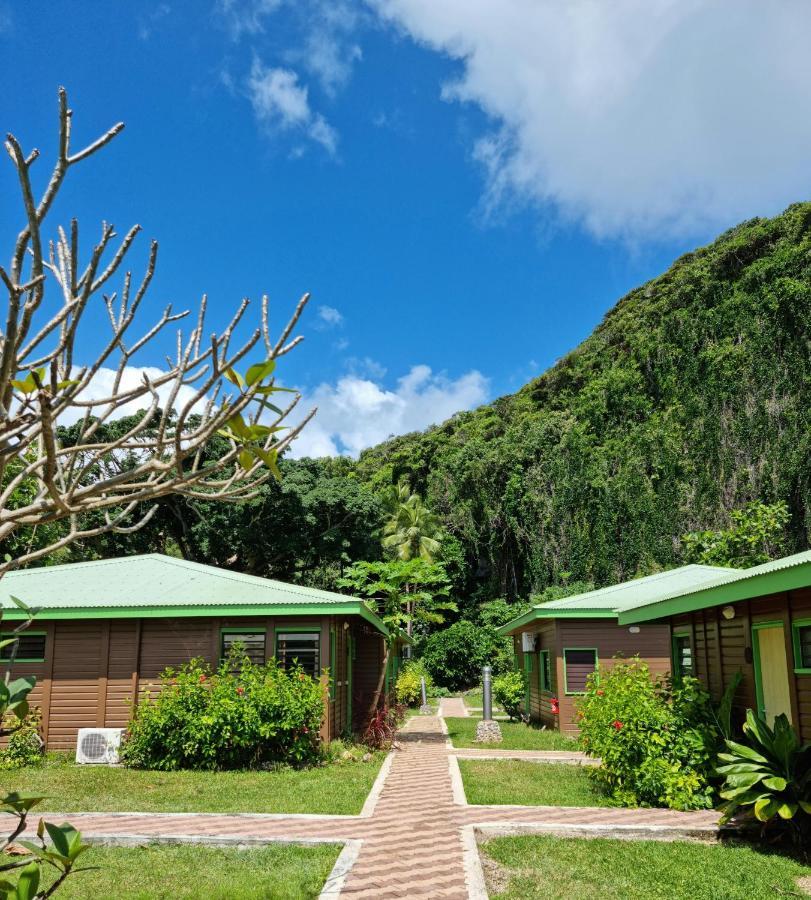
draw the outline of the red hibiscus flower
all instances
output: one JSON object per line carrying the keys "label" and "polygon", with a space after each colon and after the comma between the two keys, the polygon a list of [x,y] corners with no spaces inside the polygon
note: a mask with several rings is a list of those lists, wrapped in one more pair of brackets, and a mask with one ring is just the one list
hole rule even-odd
{"label": "red hibiscus flower", "polygon": [[613,723],[613,727],[618,731],[623,727],[623,722],[622,724],[619,720],[615,720]]}

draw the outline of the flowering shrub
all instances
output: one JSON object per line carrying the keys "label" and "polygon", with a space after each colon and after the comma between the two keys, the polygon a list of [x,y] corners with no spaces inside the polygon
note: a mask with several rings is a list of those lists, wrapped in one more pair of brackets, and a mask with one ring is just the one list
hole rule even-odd
{"label": "flowering shrub", "polygon": [[713,806],[714,793],[711,783],[715,753],[719,738],[709,697],[696,679],[686,677],[674,684],[668,677],[652,678],[646,663],[635,657],[628,661],[618,661],[613,668],[590,675],[586,694],[579,703],[580,745],[587,754],[602,759],[602,765],[590,771],[617,801],[625,805],[661,805],[680,810],[706,808]]}
{"label": "flowering shrub", "polygon": [[314,762],[318,758],[319,732],[323,711],[321,683],[297,668],[284,672],[273,659],[266,665],[253,665],[245,655],[235,652],[215,672],[202,659],[194,659],[177,670],[169,668],[162,673],[160,694],[143,696],[134,711],[122,749],[122,758],[127,765],[161,770],[258,768],[280,762],[292,765],[303,765]]}
{"label": "flowering shrub", "polygon": [[523,673],[519,671],[512,671],[496,677],[492,683],[493,696],[496,704],[502,708],[511,719],[521,719],[525,693],[525,683]]}
{"label": "flowering shrub", "polygon": [[39,764],[43,759],[44,743],[40,735],[41,712],[37,709],[33,709],[20,723],[4,722],[2,730],[9,734],[6,746],[0,749],[0,770],[9,770]]}
{"label": "flowering shrub", "polygon": [[431,695],[433,688],[433,681],[422,661],[418,659],[412,659],[407,662],[398,675],[395,688],[396,699],[398,703],[408,706],[416,706],[421,704],[421,678],[425,678],[427,695]]}

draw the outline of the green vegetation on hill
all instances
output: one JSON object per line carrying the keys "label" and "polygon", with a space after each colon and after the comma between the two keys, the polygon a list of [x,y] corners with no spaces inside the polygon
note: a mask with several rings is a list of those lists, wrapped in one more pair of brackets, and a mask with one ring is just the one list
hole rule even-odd
{"label": "green vegetation on hill", "polygon": [[772,220],[753,220],[728,231],[712,244],[680,258],[667,272],[622,298],[592,335],[555,366],[518,392],[423,433],[401,436],[363,453],[356,469],[360,479],[379,485],[405,474],[462,545],[470,575],[467,591],[486,596],[524,596],[570,572],[572,577],[604,584],[681,562],[682,549],[677,538],[687,532],[727,525],[729,512],[755,499],[789,503],[788,551],[807,547],[811,429],[811,204],[797,204]]}

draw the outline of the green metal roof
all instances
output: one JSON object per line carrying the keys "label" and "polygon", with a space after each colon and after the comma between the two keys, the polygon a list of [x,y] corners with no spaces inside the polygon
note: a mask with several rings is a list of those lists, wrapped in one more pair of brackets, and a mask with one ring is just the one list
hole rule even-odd
{"label": "green metal roof", "polygon": [[635,579],[588,592],[537,605],[526,613],[510,621],[499,629],[499,633],[508,634],[533,621],[552,618],[601,618],[617,620],[619,614],[623,611],[678,592],[696,588],[718,579],[720,575],[734,571],[720,567],[697,565],[689,565]]}
{"label": "green metal roof", "polygon": [[235,572],[157,553],[12,571],[0,579],[0,604],[6,618],[17,619],[22,615],[11,599],[12,594],[38,610],[37,619],[242,615],[315,615],[348,614],[361,616],[384,635],[390,634],[383,622],[360,598]]}
{"label": "green metal roof", "polygon": [[731,603],[738,601],[811,586],[811,550],[742,570],[728,570],[721,576],[702,586],[697,586],[690,590],[675,591],[621,612],[619,618],[619,624],[632,624]]}

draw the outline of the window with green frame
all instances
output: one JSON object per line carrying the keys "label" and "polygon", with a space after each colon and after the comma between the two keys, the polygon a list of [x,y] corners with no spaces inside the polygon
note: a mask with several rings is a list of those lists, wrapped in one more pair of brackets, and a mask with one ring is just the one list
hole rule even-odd
{"label": "window with green frame", "polygon": [[552,693],[552,675],[550,654],[550,650],[541,650],[539,653],[539,688],[541,692]]}
{"label": "window with green frame", "polygon": [[563,653],[565,694],[570,695],[581,694],[585,693],[588,676],[597,669],[598,657],[596,648],[564,648]]}
{"label": "window with green frame", "polygon": [[320,656],[320,629],[309,630],[304,628],[301,629],[277,629],[276,638],[276,657],[279,664],[285,670],[297,664],[307,674],[315,678],[319,678],[321,669]]}
{"label": "window with green frame", "polygon": [[239,645],[243,648],[250,661],[256,665],[264,665],[266,648],[266,631],[259,629],[246,629],[221,629],[220,660],[225,659],[234,646]]}
{"label": "window with green frame", "polygon": [[691,635],[687,632],[675,632],[672,637],[672,658],[673,674],[676,679],[694,675],[692,644]]}
{"label": "window with green frame", "polygon": [[[19,635],[15,662],[44,662],[45,654],[47,634],[45,631],[26,631]],[[10,661],[12,652],[14,648],[12,644],[8,644],[0,649],[0,662]],[[3,640],[11,638],[15,635],[10,633],[0,635]]]}
{"label": "window with green frame", "polygon": [[792,624],[792,634],[794,654],[794,671],[798,673],[811,674],[811,619],[805,619],[803,620],[795,620]]}

